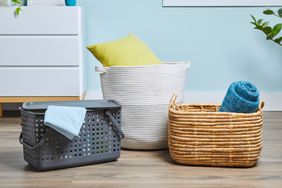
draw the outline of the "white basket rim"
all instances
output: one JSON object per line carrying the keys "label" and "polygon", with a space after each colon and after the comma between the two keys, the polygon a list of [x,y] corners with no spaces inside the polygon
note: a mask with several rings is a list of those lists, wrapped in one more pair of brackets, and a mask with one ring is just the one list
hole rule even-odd
{"label": "white basket rim", "polygon": [[188,69],[190,68],[192,63],[191,62],[191,61],[172,62],[163,61],[163,63],[159,64],[146,65],[138,66],[116,66],[106,67],[102,67],[96,66],[95,69],[96,72],[102,72],[100,73],[106,72],[110,69],[129,68],[131,69],[140,68],[153,67],[164,66],[181,65],[181,64],[186,66],[187,70]]}

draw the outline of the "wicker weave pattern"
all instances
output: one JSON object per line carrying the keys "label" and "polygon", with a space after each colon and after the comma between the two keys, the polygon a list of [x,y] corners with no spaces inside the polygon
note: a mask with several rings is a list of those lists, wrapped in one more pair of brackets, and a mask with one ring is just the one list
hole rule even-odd
{"label": "wicker weave pattern", "polygon": [[262,109],[264,105],[264,102],[261,103],[259,111],[255,113],[247,114],[217,112],[220,106],[218,105],[188,105],[176,104],[176,96],[173,96],[169,109],[169,124],[168,137],[170,154],[174,161],[181,164],[211,166],[236,167],[251,167],[255,165],[260,156],[262,145],[262,136],[263,114]]}

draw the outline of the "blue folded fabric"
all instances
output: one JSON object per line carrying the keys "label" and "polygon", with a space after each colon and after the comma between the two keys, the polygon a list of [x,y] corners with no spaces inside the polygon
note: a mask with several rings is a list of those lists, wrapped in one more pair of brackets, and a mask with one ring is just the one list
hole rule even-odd
{"label": "blue folded fabric", "polygon": [[246,113],[252,113],[257,111],[259,107],[259,101],[260,103],[259,96],[259,92],[255,86],[252,83],[244,81],[239,81],[231,84],[224,99],[221,107],[218,112],[225,112]]}
{"label": "blue folded fabric", "polygon": [[77,107],[54,106],[49,106],[46,111],[45,114],[44,120],[44,124],[55,130],[65,136],[69,139],[71,140],[76,136],[78,136],[81,128],[84,122],[85,117],[86,113],[86,109],[85,108]]}

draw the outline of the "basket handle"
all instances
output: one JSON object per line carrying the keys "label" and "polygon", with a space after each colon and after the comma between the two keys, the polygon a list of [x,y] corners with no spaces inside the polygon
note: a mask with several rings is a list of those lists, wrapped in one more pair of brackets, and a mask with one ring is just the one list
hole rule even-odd
{"label": "basket handle", "polygon": [[102,73],[106,73],[109,69],[109,67],[100,67],[96,66],[95,69],[96,72]]}
{"label": "basket handle", "polygon": [[117,134],[121,140],[122,139],[125,138],[125,135],[120,127],[118,122],[116,120],[112,114],[109,110],[106,110],[105,113],[109,118],[111,120],[112,124],[110,124],[110,125]]}
{"label": "basket handle", "polygon": [[265,103],[262,99],[260,102],[259,109],[261,112],[264,107],[265,105]]}
{"label": "basket handle", "polygon": [[44,135],[36,145],[32,146],[27,143],[23,140],[23,133],[21,133],[19,137],[19,142],[24,146],[31,150],[35,150],[36,148],[40,147],[45,143],[46,135],[46,134]]}
{"label": "basket handle", "polygon": [[170,106],[176,105],[176,103],[177,95],[175,94],[174,93],[170,101]]}

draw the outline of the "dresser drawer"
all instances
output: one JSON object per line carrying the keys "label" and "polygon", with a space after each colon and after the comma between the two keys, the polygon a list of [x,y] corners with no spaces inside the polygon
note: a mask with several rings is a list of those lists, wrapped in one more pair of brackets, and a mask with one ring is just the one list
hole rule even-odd
{"label": "dresser drawer", "polygon": [[0,54],[0,67],[3,66],[79,66],[80,59],[81,55],[81,50],[80,41],[79,37],[75,36],[0,36],[0,52],[5,52]]}
{"label": "dresser drawer", "polygon": [[18,68],[5,68],[1,67],[0,70],[0,96],[80,96],[80,90],[79,85],[80,83],[79,68],[72,67],[68,68],[63,68],[59,67],[55,68],[34,68],[30,67]]}
{"label": "dresser drawer", "polygon": [[14,16],[14,12],[15,8],[13,7],[0,7],[0,20],[1,26],[0,31],[0,35],[6,35],[6,34],[10,35],[17,34],[15,35],[34,34],[41,35],[47,34],[45,35],[74,34],[79,34],[80,22],[81,17],[80,14],[80,7],[71,7],[61,6],[63,7],[55,6],[47,6],[43,7],[37,6],[33,7],[31,6],[29,7],[23,7],[23,12],[17,17]]}

